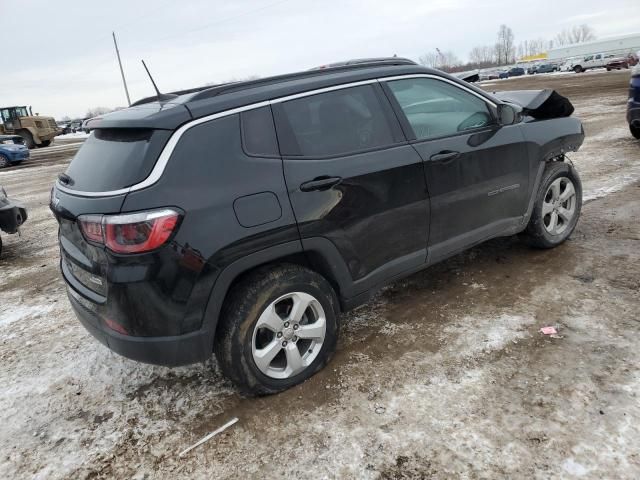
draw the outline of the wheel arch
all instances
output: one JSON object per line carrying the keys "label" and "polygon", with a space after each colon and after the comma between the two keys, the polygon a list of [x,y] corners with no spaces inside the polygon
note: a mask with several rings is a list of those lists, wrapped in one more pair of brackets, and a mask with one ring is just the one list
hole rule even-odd
{"label": "wheel arch", "polygon": [[327,244],[334,246],[329,240],[323,239],[313,240],[307,245],[306,239],[304,248],[300,241],[292,241],[270,247],[240,258],[223,269],[215,281],[204,313],[203,326],[211,337],[211,346],[219,323],[219,318],[224,304],[236,284],[256,270],[267,265],[277,265],[286,263],[299,265],[309,269],[323,276],[333,288],[339,303],[340,308],[343,309],[345,296],[350,295],[352,283],[347,268],[335,247],[331,248]]}

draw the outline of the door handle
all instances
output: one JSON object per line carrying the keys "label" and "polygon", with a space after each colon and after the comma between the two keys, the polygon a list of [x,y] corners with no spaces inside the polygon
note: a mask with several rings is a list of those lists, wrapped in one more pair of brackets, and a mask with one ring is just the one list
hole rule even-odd
{"label": "door handle", "polygon": [[432,161],[444,163],[447,163],[458,158],[460,156],[460,152],[452,151],[442,151],[438,153],[431,156],[430,159]]}
{"label": "door handle", "polygon": [[338,184],[342,181],[342,177],[334,177],[322,176],[301,184],[299,189],[304,192],[319,191],[327,190],[334,186]]}

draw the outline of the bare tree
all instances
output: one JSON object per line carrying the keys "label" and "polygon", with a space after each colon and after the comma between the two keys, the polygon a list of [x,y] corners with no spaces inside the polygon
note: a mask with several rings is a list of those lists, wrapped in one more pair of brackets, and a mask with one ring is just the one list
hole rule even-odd
{"label": "bare tree", "polygon": [[495,53],[498,64],[508,64],[513,62],[515,57],[514,36],[512,30],[506,25],[502,24],[499,28],[497,42],[495,46]]}
{"label": "bare tree", "polygon": [[495,50],[490,46],[477,46],[473,48],[469,54],[469,63],[474,64],[482,65],[487,64],[491,64],[495,63]]}
{"label": "bare tree", "polygon": [[433,68],[437,68],[439,57],[438,53],[434,52],[429,52],[419,57],[418,62],[422,65],[426,67]]}
{"label": "bare tree", "polygon": [[555,38],[555,43],[557,46],[561,46],[585,42],[596,39],[595,31],[587,23],[562,30]]}
{"label": "bare tree", "polygon": [[87,110],[86,115],[85,113],[85,118],[91,118],[108,113],[112,112],[114,110],[109,108],[103,107],[95,107]]}
{"label": "bare tree", "polygon": [[440,63],[439,68],[443,70],[448,71],[453,68],[460,65],[462,63],[455,53],[452,51],[445,51],[440,53]]}
{"label": "bare tree", "polygon": [[520,58],[527,56],[537,55],[545,52],[551,48],[552,43],[542,38],[537,38],[539,39],[527,40],[519,43],[517,49],[517,56]]}
{"label": "bare tree", "polygon": [[436,68],[441,70],[448,71],[462,63],[455,53],[452,51],[441,51],[436,48],[436,52],[429,52],[420,57],[418,60],[421,65],[431,68]]}

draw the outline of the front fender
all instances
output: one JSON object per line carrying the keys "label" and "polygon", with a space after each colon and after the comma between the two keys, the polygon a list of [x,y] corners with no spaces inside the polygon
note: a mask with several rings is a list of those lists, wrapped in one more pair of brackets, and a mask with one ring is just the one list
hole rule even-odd
{"label": "front fender", "polygon": [[583,143],[585,134],[582,123],[579,119],[572,117],[545,120],[531,121],[523,123],[522,130],[525,140],[526,147],[530,158],[537,161],[547,161],[559,156],[563,155],[568,152],[577,151]]}

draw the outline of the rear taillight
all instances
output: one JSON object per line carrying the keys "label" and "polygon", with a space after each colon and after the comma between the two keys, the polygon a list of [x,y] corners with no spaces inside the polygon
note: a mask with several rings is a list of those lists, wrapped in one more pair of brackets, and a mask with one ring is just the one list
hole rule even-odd
{"label": "rear taillight", "polygon": [[156,249],[166,243],[176,229],[180,219],[180,213],[171,209],[129,214],[100,216],[88,215],[78,217],[78,222],[85,237],[88,241],[105,245],[109,249],[114,252],[123,254],[148,252]]}
{"label": "rear taillight", "polygon": [[77,219],[85,238],[89,241],[104,244],[103,232],[103,228],[102,224],[103,218],[102,216],[96,216],[89,215],[85,216],[81,216]]}

